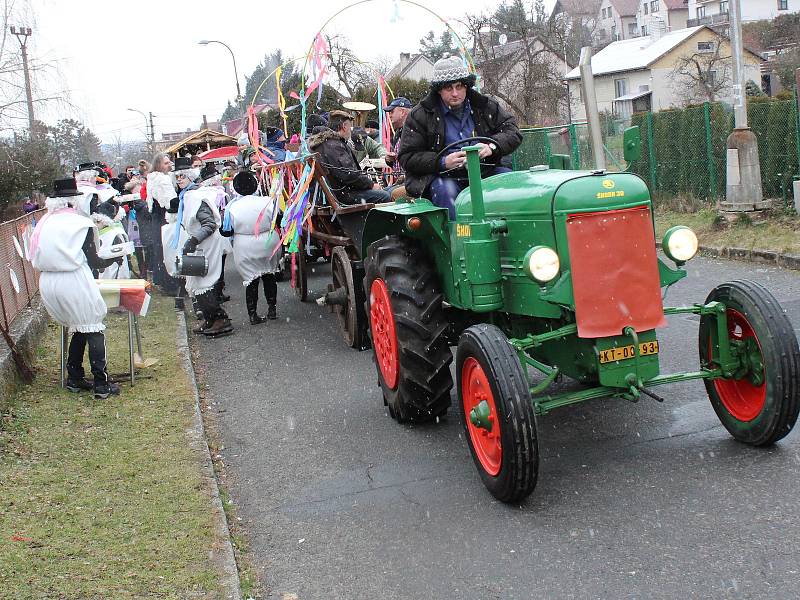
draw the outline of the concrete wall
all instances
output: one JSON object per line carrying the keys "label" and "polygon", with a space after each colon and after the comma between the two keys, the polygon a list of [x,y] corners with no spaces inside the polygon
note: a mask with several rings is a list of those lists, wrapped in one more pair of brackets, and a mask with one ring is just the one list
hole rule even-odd
{"label": "concrete wall", "polygon": [[[49,320],[45,310],[37,296],[32,303],[32,307],[24,310],[12,323],[10,334],[18,349],[22,354],[27,364],[32,367],[35,363],[36,348]],[[4,339],[0,338],[0,413],[4,410],[6,403],[18,389],[21,384],[11,353]]]}

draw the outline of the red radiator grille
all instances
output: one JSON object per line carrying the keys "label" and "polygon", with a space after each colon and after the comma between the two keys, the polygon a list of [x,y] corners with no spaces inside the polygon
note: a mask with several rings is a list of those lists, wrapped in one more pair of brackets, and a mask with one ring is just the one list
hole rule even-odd
{"label": "red radiator grille", "polygon": [[649,208],[643,206],[633,208],[602,212],[569,215],[566,223],[577,324],[579,337],[592,338],[620,335],[626,326],[632,326],[639,332],[666,325],[663,311],[654,236]]}

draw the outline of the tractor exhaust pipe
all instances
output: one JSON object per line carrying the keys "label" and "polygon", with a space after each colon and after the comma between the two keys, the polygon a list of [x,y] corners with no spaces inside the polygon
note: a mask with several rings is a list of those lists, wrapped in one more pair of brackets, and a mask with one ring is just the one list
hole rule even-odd
{"label": "tractor exhaust pipe", "polygon": [[592,54],[592,48],[588,46],[581,49],[579,64],[583,99],[595,164],[596,170],[606,170],[606,160],[602,136],[591,62]]}

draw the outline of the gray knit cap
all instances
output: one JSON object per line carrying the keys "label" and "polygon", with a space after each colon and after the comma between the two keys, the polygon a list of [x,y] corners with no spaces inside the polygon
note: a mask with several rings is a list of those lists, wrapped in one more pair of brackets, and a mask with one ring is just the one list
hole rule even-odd
{"label": "gray knit cap", "polygon": [[431,85],[442,84],[455,81],[468,80],[473,78],[461,57],[457,56],[446,56],[436,61],[434,65],[434,71],[431,80]]}

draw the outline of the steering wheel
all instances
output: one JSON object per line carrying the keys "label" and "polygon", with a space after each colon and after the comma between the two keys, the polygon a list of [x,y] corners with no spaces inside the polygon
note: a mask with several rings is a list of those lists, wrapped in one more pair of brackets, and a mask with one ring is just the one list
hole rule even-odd
{"label": "steering wheel", "polygon": [[[488,144],[494,144],[496,148],[500,146],[494,138],[482,136],[472,136],[451,142],[442,148],[436,155],[435,162],[438,165],[442,157],[452,148],[459,146],[472,145],[468,142],[480,142]],[[483,162],[480,163],[482,175],[485,168],[495,168],[502,157],[496,154],[496,150],[490,155],[494,158],[494,162],[487,163]],[[444,174],[462,170],[466,170],[466,166],[461,167],[455,167],[439,172],[439,174]]]}

